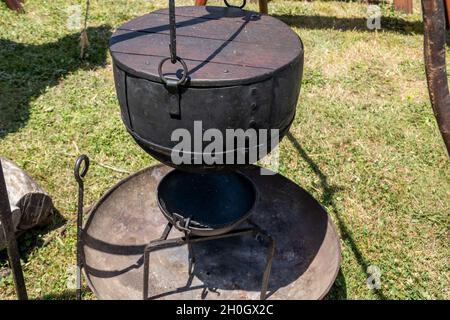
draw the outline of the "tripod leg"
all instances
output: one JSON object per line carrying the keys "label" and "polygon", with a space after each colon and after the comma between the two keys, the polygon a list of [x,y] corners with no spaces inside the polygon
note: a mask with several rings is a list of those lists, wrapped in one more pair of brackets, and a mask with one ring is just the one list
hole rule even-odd
{"label": "tripod leg", "polygon": [[165,248],[164,241],[166,241],[169,234],[172,228],[172,224],[169,222],[166,226],[160,239],[150,242],[146,247],[144,251],[144,265],[143,272],[144,276],[143,281],[143,298],[145,301],[148,297],[149,285],[149,272],[150,254],[152,251],[156,251],[160,249]]}
{"label": "tripod leg", "polygon": [[192,274],[193,268],[195,264],[195,259],[193,247],[191,242],[188,242],[188,261],[189,259],[188,274],[190,275]]}
{"label": "tripod leg", "polygon": [[269,242],[269,246],[267,250],[267,258],[264,272],[263,276],[262,285],[261,289],[260,300],[265,300],[266,298],[269,283],[272,265],[273,258],[275,253],[275,242],[271,236],[265,235]]}
{"label": "tripod leg", "polygon": [[151,243],[146,247],[146,248],[144,252],[144,266],[143,275],[143,300],[145,300],[148,298],[149,272],[149,266],[150,252],[149,247]]}
{"label": "tripod leg", "polygon": [[267,296],[268,287],[269,283],[272,266],[273,258],[275,254],[275,242],[273,238],[265,231],[260,228],[260,227],[250,220],[246,221],[254,228],[256,234],[263,238],[269,243],[267,251],[267,255],[265,267],[263,276],[262,281],[260,297],[260,300],[265,300]]}

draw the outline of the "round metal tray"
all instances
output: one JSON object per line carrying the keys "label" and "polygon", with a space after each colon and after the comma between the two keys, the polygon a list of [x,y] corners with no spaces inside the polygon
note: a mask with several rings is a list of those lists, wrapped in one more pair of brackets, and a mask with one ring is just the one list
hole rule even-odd
{"label": "round metal tray", "polygon": [[[252,220],[274,238],[276,247],[269,287],[269,299],[320,299],[329,291],[338,273],[340,260],[340,244],[334,225],[323,207],[310,195],[296,184],[280,175],[260,175],[259,167],[253,166],[241,172],[253,181],[261,196],[253,211]],[[84,227],[82,249],[85,275],[89,286],[99,299],[141,299],[143,283],[143,251],[148,242],[161,236],[167,221],[157,205],[156,188],[161,179],[172,169],[162,164],[147,168],[124,179],[106,193],[92,209]],[[196,261],[192,277],[188,277],[188,252],[185,246],[159,251],[152,254],[149,283],[150,297],[164,299],[258,299],[261,279],[266,257],[266,246],[251,236],[244,236],[198,243],[193,245]],[[180,232],[173,230],[168,238],[183,236]]]}

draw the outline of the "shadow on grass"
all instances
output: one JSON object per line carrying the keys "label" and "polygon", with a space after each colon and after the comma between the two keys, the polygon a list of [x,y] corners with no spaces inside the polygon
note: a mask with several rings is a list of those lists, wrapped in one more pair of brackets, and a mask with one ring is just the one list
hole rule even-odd
{"label": "shadow on grass", "polygon": [[[333,208],[334,213],[341,236],[343,241],[347,243],[348,246],[352,251],[361,269],[368,277],[371,275],[366,272],[369,265],[356,244],[351,231],[348,228],[346,224],[341,217],[338,209],[334,201],[334,195],[342,189],[338,186],[329,185],[327,176],[323,173],[319,167],[309,156],[294,136],[289,132],[287,136],[289,140],[293,145],[299,154],[307,163],[319,179],[323,193],[321,201],[324,206]],[[346,298],[346,293],[344,294],[341,290],[346,290],[345,279],[340,270],[341,277],[340,279],[339,273],[336,281],[327,297],[332,298]],[[385,300],[388,299],[384,295],[381,290],[373,290],[379,299]],[[343,287],[341,281],[343,281]]]}
{"label": "shadow on grass", "polygon": [[[49,293],[51,294],[46,294],[34,300],[75,300],[76,298],[76,290],[65,290],[65,291],[55,294]],[[82,287],[81,289],[82,295],[86,294],[87,293],[91,291],[86,287]]]}
{"label": "shadow on grass", "polygon": [[[362,32],[375,32],[367,28],[367,20],[365,17],[357,18],[345,18],[329,16],[289,15],[272,15],[275,17],[283,21],[292,27],[296,27],[302,29],[331,29],[343,31],[350,31],[354,30]],[[403,34],[423,34],[423,23],[420,21],[409,21],[395,17],[385,17],[384,15],[381,19],[381,31]]]}
{"label": "shadow on grass", "polygon": [[80,50],[79,45],[80,33],[72,34],[59,39],[55,42],[40,44],[23,44],[0,38],[0,139],[13,132],[17,131],[25,125],[29,117],[29,106],[31,101],[37,98],[50,87],[57,85],[62,78],[78,69],[89,70],[104,66],[106,62],[108,43],[111,33],[110,26],[104,26],[88,28],[87,32],[91,44],[89,48],[85,59],[80,59]]}

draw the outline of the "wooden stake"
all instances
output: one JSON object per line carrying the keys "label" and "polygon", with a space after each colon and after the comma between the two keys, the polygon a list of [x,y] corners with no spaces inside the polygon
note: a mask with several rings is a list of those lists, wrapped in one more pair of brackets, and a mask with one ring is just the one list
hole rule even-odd
{"label": "wooden stake", "polygon": [[395,10],[404,12],[408,14],[412,14],[413,12],[413,0],[394,0],[394,8]]}
{"label": "wooden stake", "polygon": [[259,0],[259,8],[260,12],[264,14],[268,14],[268,0]]}

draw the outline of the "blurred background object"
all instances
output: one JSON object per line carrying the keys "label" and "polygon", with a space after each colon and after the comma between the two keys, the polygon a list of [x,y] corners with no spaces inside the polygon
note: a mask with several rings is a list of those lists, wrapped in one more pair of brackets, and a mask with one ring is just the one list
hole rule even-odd
{"label": "blurred background object", "polygon": [[20,0],[3,0],[5,1],[7,6],[12,10],[20,12],[23,12],[23,6]]}

